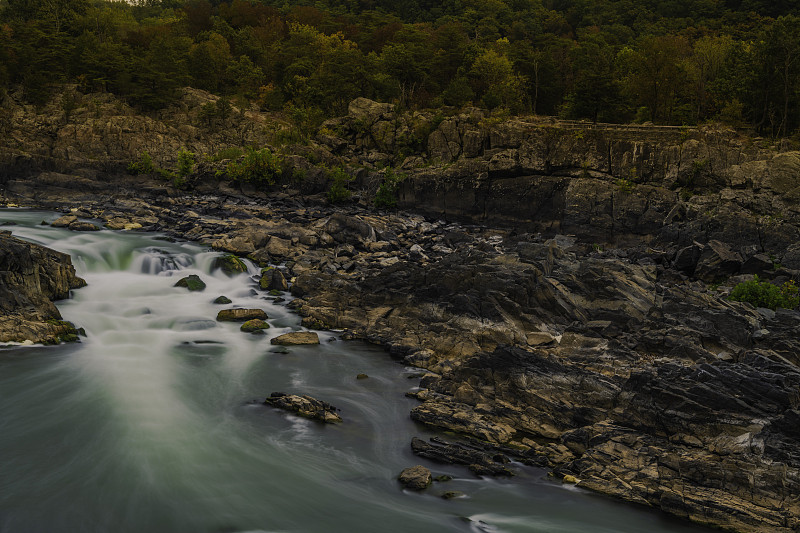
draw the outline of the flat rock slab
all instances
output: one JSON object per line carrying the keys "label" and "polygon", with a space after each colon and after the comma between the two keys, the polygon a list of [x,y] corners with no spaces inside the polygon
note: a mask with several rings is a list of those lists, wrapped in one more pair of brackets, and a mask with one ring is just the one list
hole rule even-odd
{"label": "flat rock slab", "polygon": [[278,345],[312,345],[320,343],[318,335],[313,332],[290,332],[271,339],[271,344]]}
{"label": "flat rock slab", "polygon": [[264,404],[293,412],[303,417],[327,423],[335,423],[342,422],[342,418],[336,413],[337,408],[328,403],[306,395],[295,395],[278,392],[273,392],[269,397],[265,399]]}
{"label": "flat rock slab", "polygon": [[244,322],[256,319],[264,320],[268,319],[267,313],[260,309],[249,309],[237,308],[235,309],[227,309],[219,311],[217,317],[217,321],[223,321]]}

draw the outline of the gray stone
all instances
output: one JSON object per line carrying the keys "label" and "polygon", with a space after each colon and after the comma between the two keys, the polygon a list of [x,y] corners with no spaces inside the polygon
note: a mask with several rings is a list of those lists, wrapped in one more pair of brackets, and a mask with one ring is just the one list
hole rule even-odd
{"label": "gray stone", "polygon": [[432,484],[432,475],[429,469],[421,465],[417,465],[405,469],[399,474],[398,479],[405,487],[411,490],[420,491],[425,489]]}

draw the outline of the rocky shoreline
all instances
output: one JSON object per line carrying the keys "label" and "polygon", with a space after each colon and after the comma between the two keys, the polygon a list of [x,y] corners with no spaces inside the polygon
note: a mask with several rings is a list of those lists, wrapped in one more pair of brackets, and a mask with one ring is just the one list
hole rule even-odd
{"label": "rocky shoreline", "polygon": [[9,231],[3,230],[0,234],[0,342],[53,344],[78,341],[79,330],[72,324],[63,320],[53,301],[69,298],[69,291],[85,286],[85,281],[77,276],[68,255],[12,237]]}
{"label": "rocky shoreline", "polygon": [[[197,168],[190,194],[148,177],[84,177],[92,186],[46,170],[4,179],[5,201],[71,211],[78,219],[99,219],[110,227],[164,231],[177,238],[192,239],[276,268],[291,283],[292,303],[307,327],[342,329],[344,338],[361,338],[386,347],[391,356],[427,371],[414,395],[420,402],[410,415],[420,423],[475,439],[472,447],[416,442],[416,450],[453,462],[478,460],[502,473],[507,468],[500,455],[543,466],[580,486],[731,531],[796,531],[800,524],[800,380],[797,311],[760,309],[725,299],[734,285],[755,275],[778,282],[800,279],[798,152],[773,153],[720,133],[680,140],[684,131],[659,131],[651,140],[633,141],[648,132],[610,133],[548,126],[524,129],[519,121],[487,128],[477,118],[465,115],[443,120],[427,138],[426,167],[414,167],[412,155],[399,162],[409,170],[398,191],[401,208],[417,207],[416,213],[378,211],[363,199],[341,206],[329,206],[314,185],[279,184],[270,192],[248,191],[226,181],[210,181],[208,168]],[[397,158],[397,132],[414,126],[395,120],[391,136],[386,128],[394,110],[361,102],[344,118],[331,123],[311,149],[372,164]],[[356,174],[365,191],[380,174],[367,168]]]}

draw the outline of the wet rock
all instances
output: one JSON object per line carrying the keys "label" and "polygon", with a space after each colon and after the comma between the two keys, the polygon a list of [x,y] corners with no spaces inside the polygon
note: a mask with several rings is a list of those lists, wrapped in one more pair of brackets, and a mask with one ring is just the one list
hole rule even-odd
{"label": "wet rock", "polygon": [[278,392],[274,392],[263,402],[268,405],[293,412],[303,417],[327,423],[335,423],[342,422],[342,418],[337,413],[338,409],[328,403],[306,395],[295,395]]}
{"label": "wet rock", "polygon": [[261,309],[252,309],[237,308],[233,309],[228,309],[219,311],[216,320],[221,321],[246,322],[246,321],[258,319],[263,320],[267,320],[268,318],[267,314]]}
{"label": "wet rock", "polygon": [[233,302],[227,297],[223,295],[222,295],[218,297],[217,297],[212,303],[220,305],[229,304]]}
{"label": "wet rock", "polygon": [[202,291],[206,289],[206,285],[198,275],[193,274],[182,278],[173,285],[176,287],[182,287],[186,288],[190,291]]}
{"label": "wet rock", "polygon": [[447,491],[441,494],[441,498],[446,499],[446,500],[458,498],[462,498],[466,496],[464,492],[458,491]]}
{"label": "wet rock", "polygon": [[68,298],[71,290],[85,286],[86,282],[77,276],[68,255],[17,239],[6,232],[0,232],[0,342],[26,342],[50,344],[78,340],[79,331],[70,323],[63,320],[53,301]]}
{"label": "wet rock", "polygon": [[212,264],[212,270],[222,270],[227,276],[233,276],[247,272],[247,266],[240,258],[233,254],[227,254],[227,255],[216,257]]}
{"label": "wet rock", "polygon": [[66,228],[70,226],[70,224],[74,223],[78,221],[78,217],[74,215],[65,215],[60,217],[54,221],[50,224],[52,227],[61,228]]}
{"label": "wet rock", "polygon": [[509,462],[508,458],[498,453],[492,454],[465,444],[451,443],[438,438],[436,443],[429,443],[417,438],[413,438],[411,444],[412,451],[417,455],[433,460],[446,463],[465,465],[477,475],[508,476],[515,474],[505,465]]}
{"label": "wet rock", "polygon": [[290,332],[271,339],[270,342],[274,345],[312,345],[320,343],[318,335],[313,332]]}
{"label": "wet rock", "polygon": [[363,373],[359,373],[356,377],[357,380],[361,380],[368,379],[369,376],[367,374]]}
{"label": "wet rock", "polygon": [[288,291],[288,282],[281,271],[273,267],[269,267],[261,270],[261,277],[259,281],[259,285],[262,290]]}
{"label": "wet rock", "polygon": [[94,224],[84,221],[76,221],[69,224],[68,229],[75,231],[98,231],[101,229]]}
{"label": "wet rock", "polygon": [[245,322],[240,326],[240,330],[244,332],[253,333],[257,333],[261,332],[265,329],[270,328],[270,325],[262,319],[252,319]]}
{"label": "wet rock", "polygon": [[432,484],[432,475],[430,470],[421,465],[417,465],[415,466],[404,469],[398,476],[398,481],[410,490],[420,491],[425,489]]}

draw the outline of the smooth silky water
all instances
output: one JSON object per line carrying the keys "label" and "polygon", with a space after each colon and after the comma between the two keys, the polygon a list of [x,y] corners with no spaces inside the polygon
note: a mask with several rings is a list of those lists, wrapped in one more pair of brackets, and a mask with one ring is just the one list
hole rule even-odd
{"label": "smooth silky water", "polygon": [[[253,288],[255,271],[232,278],[209,272],[215,253],[191,243],[170,243],[155,234],[106,231],[77,233],[39,225],[59,216],[48,212],[0,209],[0,221],[17,236],[71,254],[76,270],[89,284],[58,305],[64,317],[87,331],[81,343],[50,347],[0,346],[0,530],[4,533],[55,532],[218,533],[252,531],[321,532],[399,532],[492,531],[557,533],[576,532],[685,532],[705,530],[637,506],[627,505],[549,480],[542,469],[518,467],[519,475],[511,479],[479,479],[464,468],[429,462],[410,453],[410,438],[434,435],[409,419],[409,411],[416,404],[403,393],[416,385],[416,369],[400,366],[380,349],[360,342],[342,341],[335,332],[320,332],[321,346],[288,348],[288,353],[277,353],[268,339],[284,332],[300,329],[298,317]],[[323,425],[259,404],[273,391],[308,394],[340,407],[344,424]],[[219,295],[227,295],[236,306],[263,308],[272,326],[262,337],[239,332],[239,324],[215,322],[216,312],[226,307],[210,303]],[[456,478],[419,493],[404,491],[395,479],[400,470],[417,463]],[[195,294],[172,285],[187,274],[199,274],[209,287]],[[446,501],[439,496],[446,491],[461,491],[467,496]],[[369,379],[355,380],[358,373],[368,373]]]}

